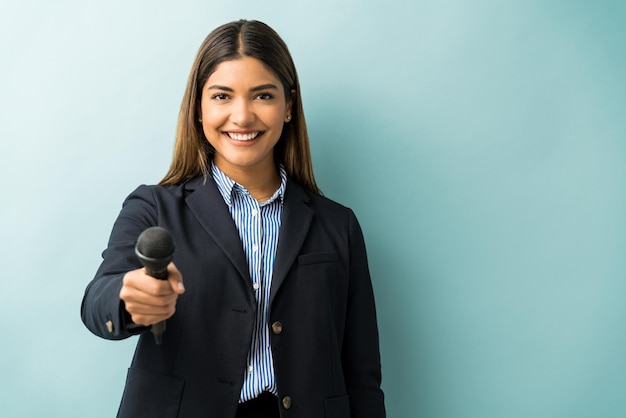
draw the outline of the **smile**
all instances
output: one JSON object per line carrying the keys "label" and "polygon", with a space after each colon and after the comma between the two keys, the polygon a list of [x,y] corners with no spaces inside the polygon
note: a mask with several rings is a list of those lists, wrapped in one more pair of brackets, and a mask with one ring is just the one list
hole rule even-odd
{"label": "smile", "polygon": [[239,133],[232,132],[225,132],[226,135],[231,139],[237,141],[251,141],[257,138],[262,132]]}

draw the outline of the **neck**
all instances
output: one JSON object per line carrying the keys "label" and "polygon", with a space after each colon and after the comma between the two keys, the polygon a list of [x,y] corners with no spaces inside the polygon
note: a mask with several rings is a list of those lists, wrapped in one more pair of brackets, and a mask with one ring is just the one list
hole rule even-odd
{"label": "neck", "polygon": [[273,161],[261,168],[243,168],[224,164],[220,164],[220,161],[215,161],[216,166],[229,177],[236,182],[246,188],[252,197],[258,201],[262,202],[269,199],[280,186],[281,180],[277,167]]}

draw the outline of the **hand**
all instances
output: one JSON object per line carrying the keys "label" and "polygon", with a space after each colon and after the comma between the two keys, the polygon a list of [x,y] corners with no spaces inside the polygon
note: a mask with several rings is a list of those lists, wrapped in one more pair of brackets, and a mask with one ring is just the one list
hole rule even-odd
{"label": "hand", "polygon": [[148,326],[167,319],[173,315],[175,311],[177,298],[185,291],[182,280],[182,276],[174,264],[170,263],[167,268],[168,274],[168,279],[164,280],[156,279],[146,274],[145,269],[139,269],[130,271],[124,275],[122,287],[120,291],[120,299],[124,301],[125,307],[135,324]]}

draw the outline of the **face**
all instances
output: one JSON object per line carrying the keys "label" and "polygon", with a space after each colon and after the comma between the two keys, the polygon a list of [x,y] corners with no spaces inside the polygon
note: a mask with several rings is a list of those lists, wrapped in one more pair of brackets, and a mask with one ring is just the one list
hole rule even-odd
{"label": "face", "polygon": [[291,119],[291,104],[286,102],[284,89],[278,77],[259,60],[249,57],[244,57],[239,59],[222,62],[216,68],[203,87],[201,99],[201,117],[204,134],[215,150],[214,163],[226,174],[243,171],[261,174],[276,170],[273,154],[273,149],[280,138],[284,123]]}

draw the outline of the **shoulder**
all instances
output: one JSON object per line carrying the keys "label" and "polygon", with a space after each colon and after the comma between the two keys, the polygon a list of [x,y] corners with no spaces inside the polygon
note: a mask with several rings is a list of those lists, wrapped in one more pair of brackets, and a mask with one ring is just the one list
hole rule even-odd
{"label": "shoulder", "polygon": [[338,215],[345,216],[353,214],[352,209],[336,201],[324,196],[308,191],[310,198],[311,205],[318,209],[333,215]]}
{"label": "shoulder", "polygon": [[161,199],[172,200],[183,199],[189,194],[198,189],[206,188],[208,186],[214,185],[214,181],[210,176],[208,177],[199,176],[187,180],[183,182],[170,185],[146,184],[139,185],[136,189],[129,194],[126,200],[138,199],[155,200],[163,200]]}
{"label": "shoulder", "polygon": [[179,184],[169,185],[144,184],[140,185],[125,198],[122,205],[122,215],[133,216],[144,216],[153,221],[157,219],[162,211],[170,208],[181,207],[189,195],[194,192],[195,188],[188,185],[197,183],[204,184],[202,176],[199,180],[195,178]]}
{"label": "shoulder", "polygon": [[[287,186],[288,194],[290,187],[293,194],[299,196],[305,201],[306,205],[313,210],[317,219],[327,225],[333,225],[337,228],[343,229],[347,227],[348,229],[359,228],[358,221],[354,212],[350,207],[324,196],[316,193],[305,188],[293,180]],[[292,201],[297,199],[286,199]]]}
{"label": "shoulder", "polygon": [[351,210],[349,208],[339,203],[313,191],[305,187],[292,178],[288,177],[285,194],[285,201],[289,203],[304,202],[308,205],[318,210],[328,211],[330,213],[344,213]]}

